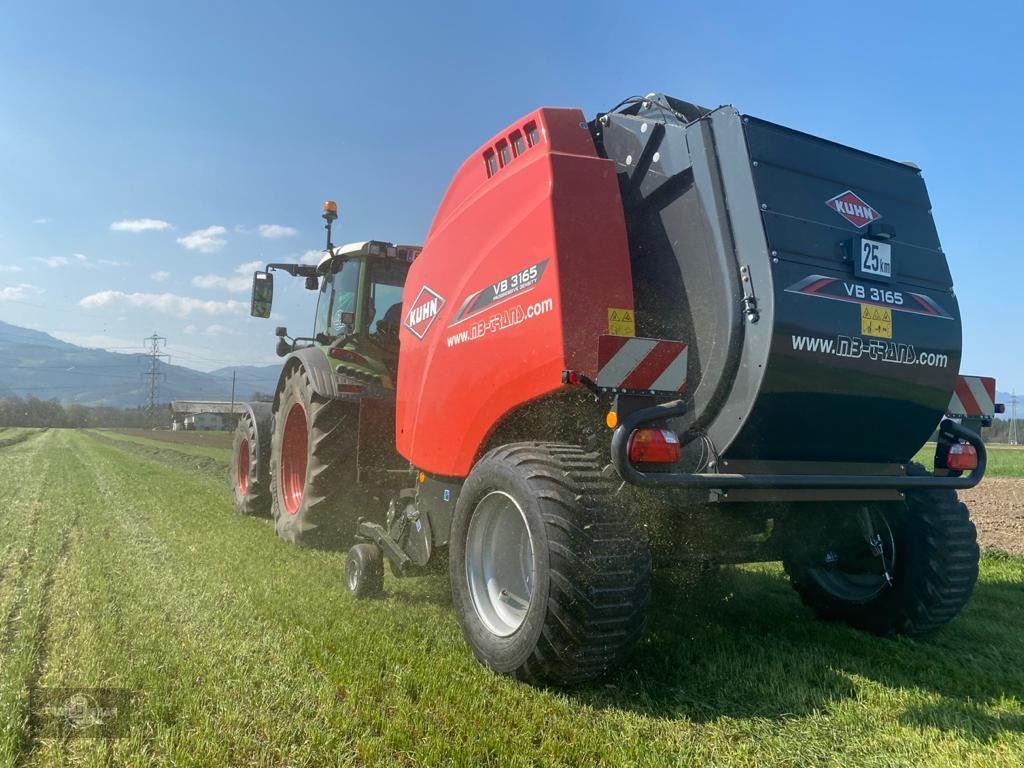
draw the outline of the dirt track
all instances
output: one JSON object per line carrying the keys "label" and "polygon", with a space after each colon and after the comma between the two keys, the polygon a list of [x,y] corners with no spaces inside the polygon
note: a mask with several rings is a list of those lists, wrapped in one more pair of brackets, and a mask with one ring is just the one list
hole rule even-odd
{"label": "dirt track", "polygon": [[1024,479],[1014,478],[985,478],[977,488],[959,492],[959,496],[968,506],[978,530],[979,540],[982,548],[997,548],[1018,555],[1024,555]]}

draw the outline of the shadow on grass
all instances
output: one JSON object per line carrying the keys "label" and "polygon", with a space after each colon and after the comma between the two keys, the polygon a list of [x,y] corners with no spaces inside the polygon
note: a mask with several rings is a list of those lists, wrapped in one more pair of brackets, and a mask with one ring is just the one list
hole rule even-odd
{"label": "shadow on grass", "polygon": [[[618,672],[592,686],[569,694],[589,706],[638,712],[650,716],[705,722],[723,717],[784,719],[829,711],[873,682],[889,690],[904,724],[951,730],[979,740],[990,740],[1003,731],[1024,731],[1024,718],[1011,712],[1001,715],[991,711],[1005,709],[1007,699],[1024,699],[1024,646],[1017,631],[1024,616],[1024,586],[1014,582],[980,582],[964,614],[936,635],[923,639],[883,639],[836,624],[818,622],[798,600],[781,571],[728,568],[715,577],[693,582],[667,572],[655,578],[647,631],[643,641]],[[913,697],[911,706],[900,702]]]}

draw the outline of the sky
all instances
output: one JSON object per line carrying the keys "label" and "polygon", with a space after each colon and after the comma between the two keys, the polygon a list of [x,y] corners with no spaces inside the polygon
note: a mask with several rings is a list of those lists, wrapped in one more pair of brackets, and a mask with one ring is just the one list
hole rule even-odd
{"label": "sky", "polygon": [[70,342],[122,351],[140,350],[144,335],[164,335],[172,362],[204,369],[275,361],[273,325],[284,324],[294,334],[309,332],[316,296],[282,274],[276,287],[275,321],[248,318],[248,294],[253,262],[295,260],[323,248],[322,201],[336,199],[341,213],[334,243],[372,239],[421,243],[454,170],[487,138],[537,106],[579,106],[589,117],[631,95],[659,91],[706,106],[733,103],[742,111],[923,168],[941,241],[950,261],[964,324],[963,372],[998,376],[1000,390],[1024,389],[1020,310],[1012,310],[1024,280],[1017,230],[1024,165],[1019,136],[1024,119],[1024,56],[1020,39],[1024,11],[1014,4],[825,2],[803,3],[591,2],[568,3],[125,3],[0,3],[0,320],[45,331]]}

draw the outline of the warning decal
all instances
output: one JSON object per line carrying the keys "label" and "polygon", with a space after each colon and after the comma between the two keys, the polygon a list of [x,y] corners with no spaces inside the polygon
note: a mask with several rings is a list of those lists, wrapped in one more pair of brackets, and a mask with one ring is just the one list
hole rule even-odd
{"label": "warning decal", "polygon": [[871,336],[888,339],[892,339],[892,310],[867,304],[861,304],[861,334],[865,336]]}
{"label": "warning decal", "polygon": [[610,308],[607,310],[608,316],[608,334],[616,336],[635,336],[635,322],[633,310],[618,308]]}

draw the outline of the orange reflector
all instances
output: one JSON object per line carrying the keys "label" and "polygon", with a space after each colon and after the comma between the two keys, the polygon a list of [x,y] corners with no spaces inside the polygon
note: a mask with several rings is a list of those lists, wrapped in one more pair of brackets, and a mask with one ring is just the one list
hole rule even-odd
{"label": "orange reflector", "polygon": [[630,437],[628,447],[629,460],[633,463],[660,463],[671,464],[679,460],[681,451],[678,437],[673,431],[655,428],[643,428],[634,431]]}
{"label": "orange reflector", "polygon": [[946,465],[949,470],[974,470],[977,466],[977,454],[974,446],[967,444],[960,443],[951,445],[948,453]]}
{"label": "orange reflector", "polygon": [[421,484],[425,483],[426,477],[425,473],[421,471],[418,476],[418,482]]}
{"label": "orange reflector", "polygon": [[606,414],[606,424],[609,429],[614,429],[618,424],[618,418],[617,414],[613,409]]}

